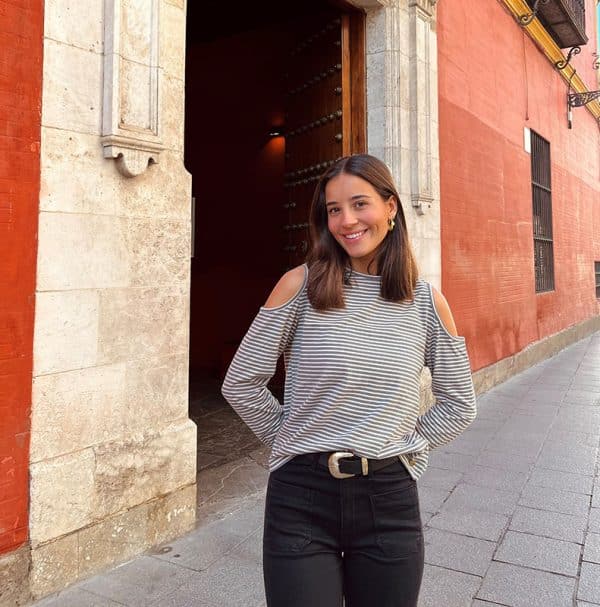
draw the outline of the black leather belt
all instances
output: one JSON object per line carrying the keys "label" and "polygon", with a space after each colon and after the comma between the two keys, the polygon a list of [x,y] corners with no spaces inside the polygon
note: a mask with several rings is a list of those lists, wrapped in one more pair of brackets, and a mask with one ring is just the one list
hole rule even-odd
{"label": "black leather belt", "polygon": [[366,476],[399,461],[398,456],[381,459],[369,459],[357,456],[349,452],[337,451],[339,452],[314,454],[318,457],[318,465],[328,468],[331,474],[336,478],[346,478],[358,475]]}

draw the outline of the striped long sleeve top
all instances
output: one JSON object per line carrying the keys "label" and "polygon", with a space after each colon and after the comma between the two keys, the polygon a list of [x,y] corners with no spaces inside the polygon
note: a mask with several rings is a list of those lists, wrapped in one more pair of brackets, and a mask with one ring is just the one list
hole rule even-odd
{"label": "striped long sleeve top", "polygon": [[[431,284],[418,279],[413,301],[389,302],[380,297],[380,277],[352,271],[348,285],[344,286],[345,308],[318,312],[312,307],[306,293],[308,270],[305,265],[304,285],[293,298],[280,306],[260,309],[242,342],[228,370],[223,386],[224,397],[258,437],[271,448],[269,467],[272,472],[299,453],[348,450],[359,456],[378,459],[398,455],[414,478],[418,479],[425,470],[430,449],[443,445],[459,435],[475,417],[476,407],[470,367],[464,338],[452,336],[445,328],[435,308]],[[435,403],[427,412],[419,416],[420,378],[424,365],[430,369]],[[281,354],[285,356],[286,376],[283,404],[266,388]]]}

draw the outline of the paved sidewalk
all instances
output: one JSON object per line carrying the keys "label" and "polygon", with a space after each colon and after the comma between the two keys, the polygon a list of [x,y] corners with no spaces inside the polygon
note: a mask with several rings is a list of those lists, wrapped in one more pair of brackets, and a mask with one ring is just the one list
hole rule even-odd
{"label": "paved sidewalk", "polygon": [[[598,452],[600,436],[600,332],[508,381],[479,398],[479,416],[461,438],[432,454],[428,471],[419,484],[426,539],[426,568],[419,607],[505,606],[516,607],[589,607],[600,604],[600,488]],[[264,607],[260,548],[265,474],[250,495],[225,499],[219,512],[206,506],[201,526],[192,533],[157,550],[37,603],[37,607]],[[230,468],[230,481],[248,464],[243,462]]]}

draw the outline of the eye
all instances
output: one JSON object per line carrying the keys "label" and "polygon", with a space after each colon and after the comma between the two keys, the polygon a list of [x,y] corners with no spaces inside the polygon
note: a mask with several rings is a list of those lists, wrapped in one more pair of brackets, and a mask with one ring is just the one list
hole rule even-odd
{"label": "eye", "polygon": [[357,208],[362,208],[368,205],[368,202],[363,200],[360,200],[356,202],[355,205]]}
{"label": "eye", "polygon": [[337,207],[329,207],[328,209],[328,213],[329,215],[333,215],[337,213],[339,210],[339,208]]}

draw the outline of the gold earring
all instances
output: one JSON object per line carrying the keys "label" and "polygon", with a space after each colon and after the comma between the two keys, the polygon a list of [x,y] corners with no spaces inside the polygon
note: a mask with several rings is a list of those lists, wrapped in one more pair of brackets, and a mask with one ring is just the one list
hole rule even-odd
{"label": "gold earring", "polygon": [[391,218],[388,221],[388,231],[392,232],[395,226],[395,220]]}

